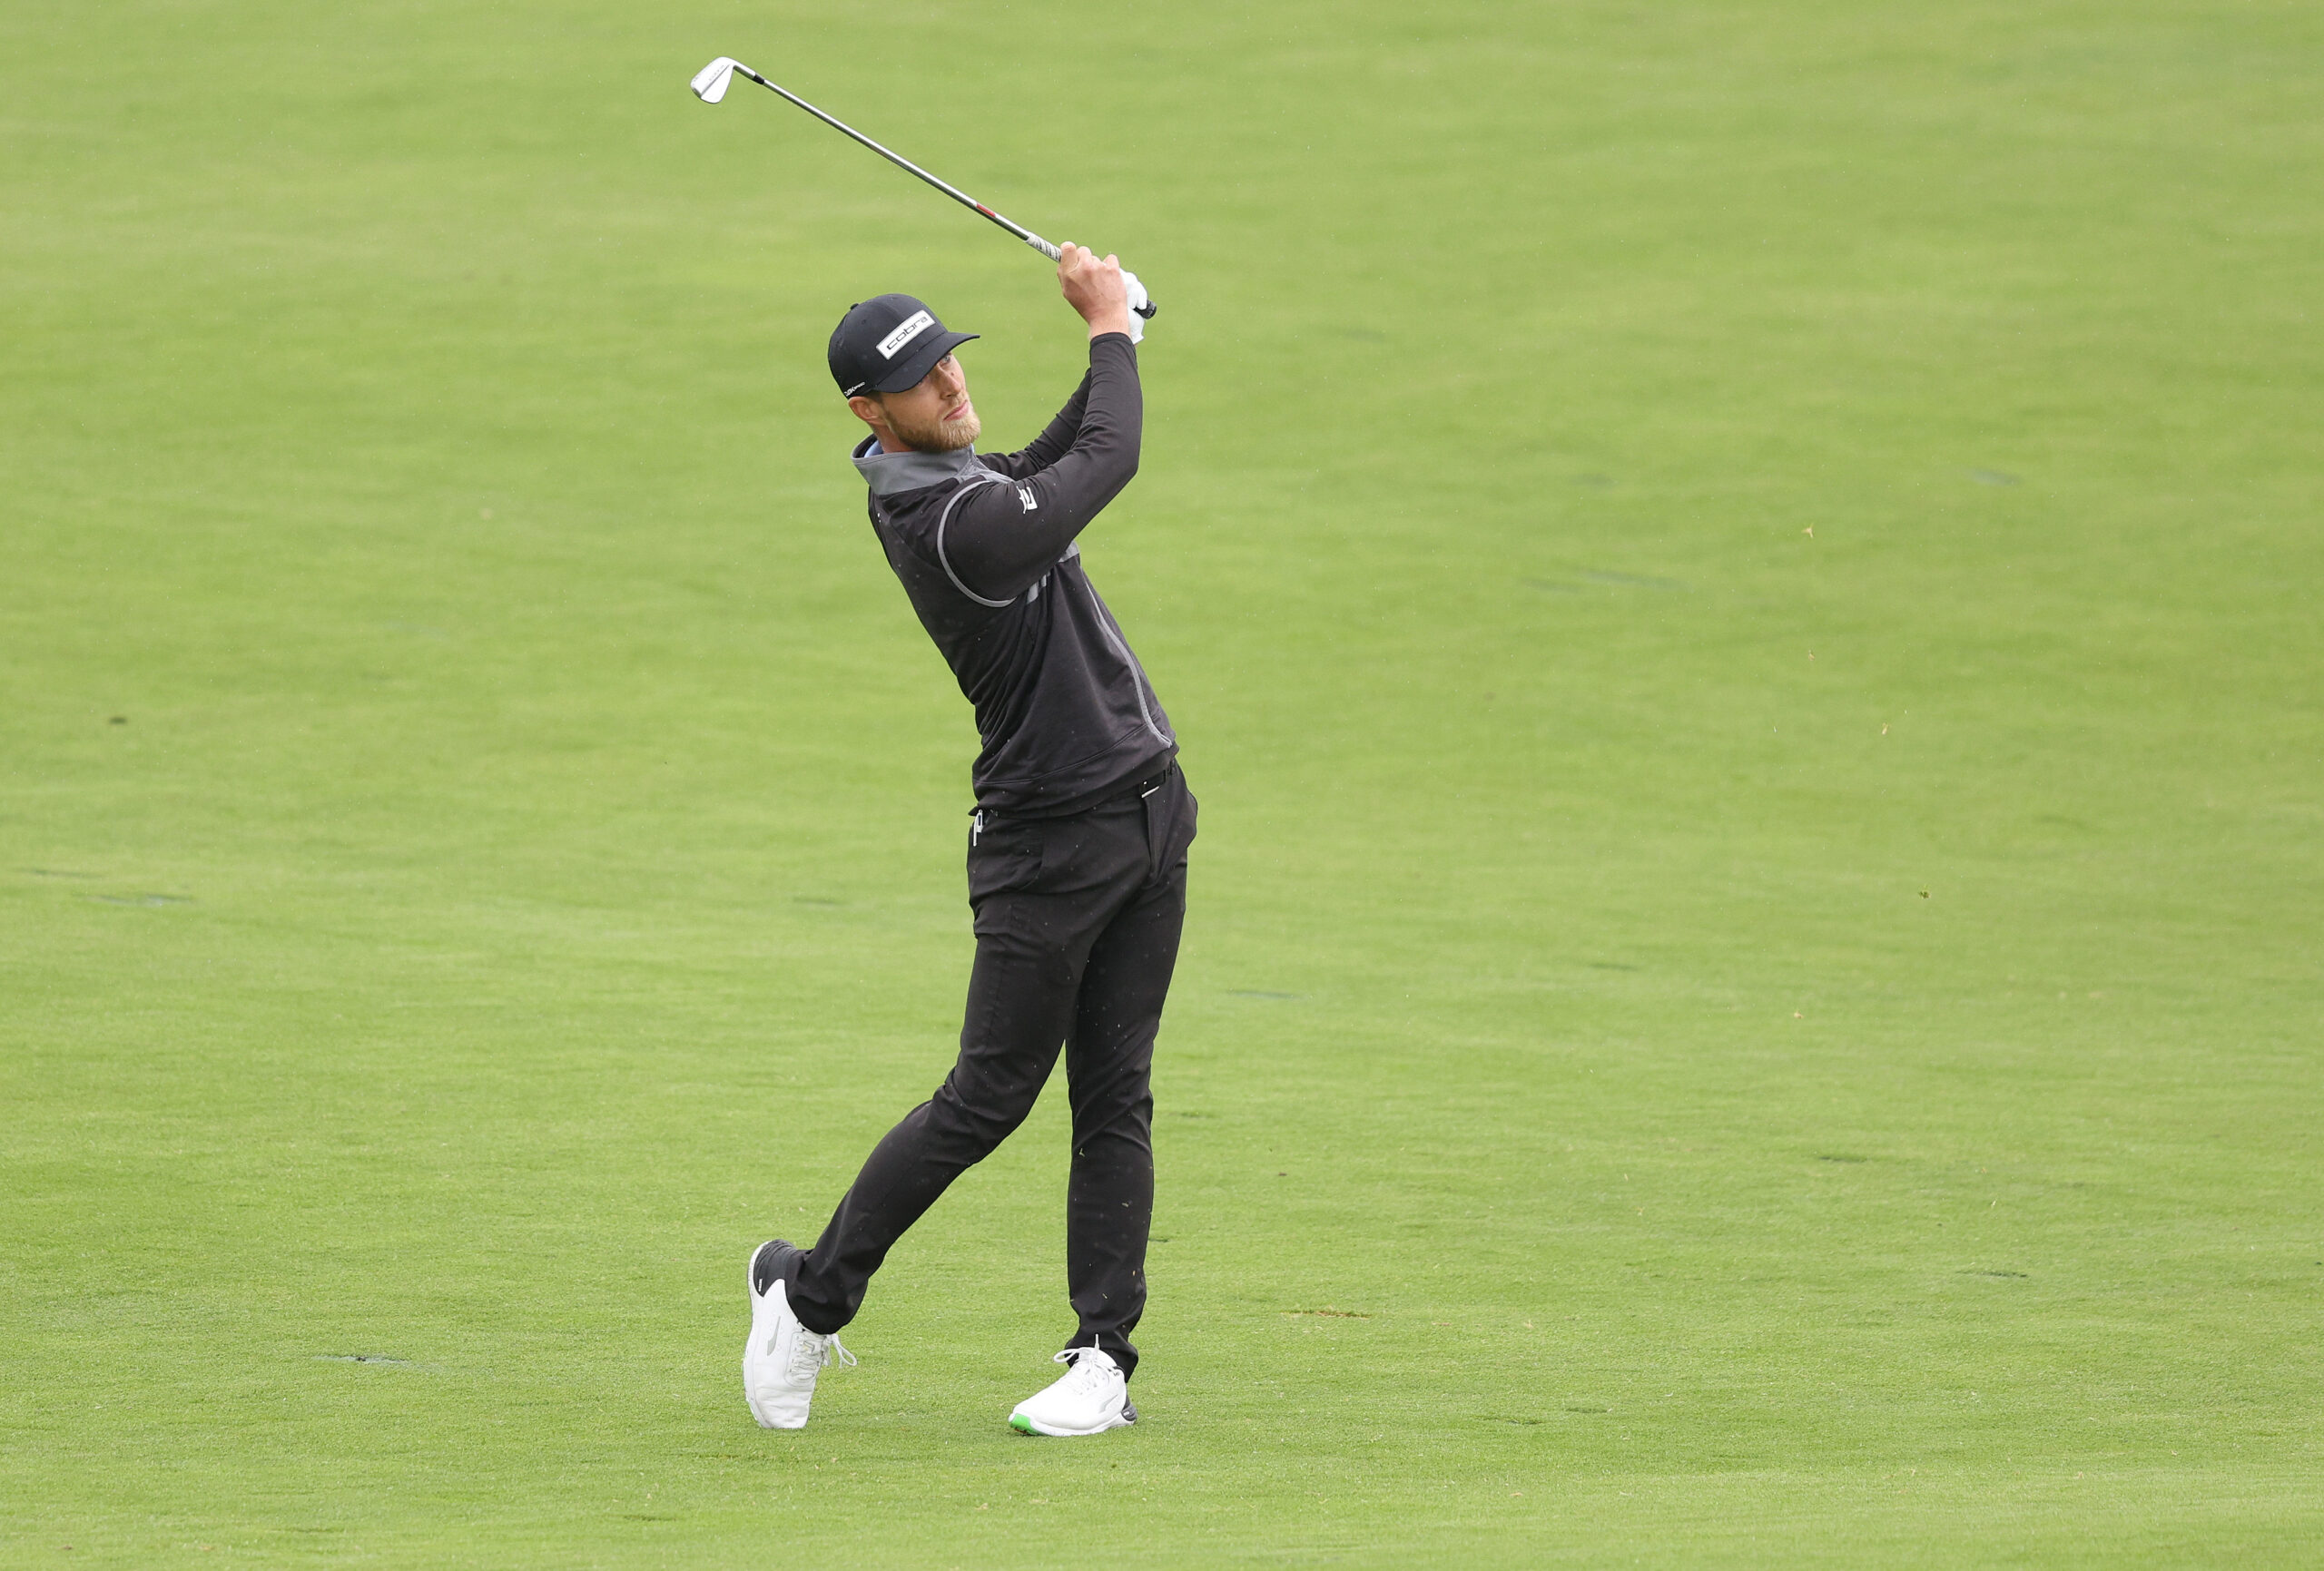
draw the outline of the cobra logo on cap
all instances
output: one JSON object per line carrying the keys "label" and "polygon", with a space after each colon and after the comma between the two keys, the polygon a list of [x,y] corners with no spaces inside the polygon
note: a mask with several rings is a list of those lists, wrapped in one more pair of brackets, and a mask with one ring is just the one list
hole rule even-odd
{"label": "cobra logo on cap", "polygon": [[929,310],[921,309],[907,319],[875,346],[884,359],[892,360],[901,350],[924,330],[936,324]]}

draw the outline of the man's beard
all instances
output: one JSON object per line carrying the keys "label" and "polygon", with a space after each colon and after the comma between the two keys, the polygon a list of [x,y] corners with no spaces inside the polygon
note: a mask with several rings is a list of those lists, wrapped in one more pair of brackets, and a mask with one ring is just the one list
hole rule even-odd
{"label": "man's beard", "polygon": [[891,429],[909,447],[921,452],[940,453],[954,451],[969,447],[980,433],[980,421],[972,407],[968,413],[955,420],[933,420],[921,424],[909,424],[897,420],[891,411]]}

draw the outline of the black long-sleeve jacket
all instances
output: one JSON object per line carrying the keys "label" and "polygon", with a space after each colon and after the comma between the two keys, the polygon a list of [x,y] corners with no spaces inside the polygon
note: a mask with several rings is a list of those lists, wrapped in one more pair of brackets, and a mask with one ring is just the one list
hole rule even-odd
{"label": "black long-sleeve jacket", "polygon": [[979,810],[1002,816],[1049,817],[1084,809],[1157,771],[1177,750],[1167,718],[1121,631],[1084,573],[1076,537],[1137,472],[1143,404],[1134,350],[1127,335],[1107,334],[1089,340],[1090,369],[1071,399],[1031,446],[1011,455],[881,453],[874,437],[855,448],[854,461],[870,486],[869,515],[891,567],[972,705],[983,746],[971,774]]}

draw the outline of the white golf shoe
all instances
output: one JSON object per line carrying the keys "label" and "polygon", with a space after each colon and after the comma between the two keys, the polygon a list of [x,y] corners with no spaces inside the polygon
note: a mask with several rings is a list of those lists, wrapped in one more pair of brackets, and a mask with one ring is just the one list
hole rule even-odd
{"label": "white golf shoe", "polygon": [[833,1361],[852,1367],[858,1360],[842,1346],[836,1335],[816,1334],[804,1327],[788,1305],[786,1283],[778,1276],[763,1292],[757,1286],[754,1266],[759,1252],[753,1252],[753,1265],[745,1268],[752,1305],[752,1326],[743,1360],[746,1399],[753,1416],[763,1429],[798,1429],[805,1426],[820,1370]]}
{"label": "white golf shoe", "polygon": [[1054,1356],[1053,1361],[1071,1364],[1068,1373],[1017,1406],[1009,1419],[1010,1426],[1022,1434],[1068,1437],[1093,1435],[1137,1422],[1137,1411],[1128,1399],[1126,1378],[1110,1355],[1095,1348],[1068,1348]]}

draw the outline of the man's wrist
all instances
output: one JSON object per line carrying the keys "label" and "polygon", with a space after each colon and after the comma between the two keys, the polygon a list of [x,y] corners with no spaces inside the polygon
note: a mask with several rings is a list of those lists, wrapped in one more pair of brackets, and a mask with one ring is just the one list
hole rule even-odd
{"label": "man's wrist", "polygon": [[1117,316],[1088,319],[1088,336],[1093,339],[1109,333],[1118,333],[1127,336],[1130,331],[1128,314],[1126,310]]}

